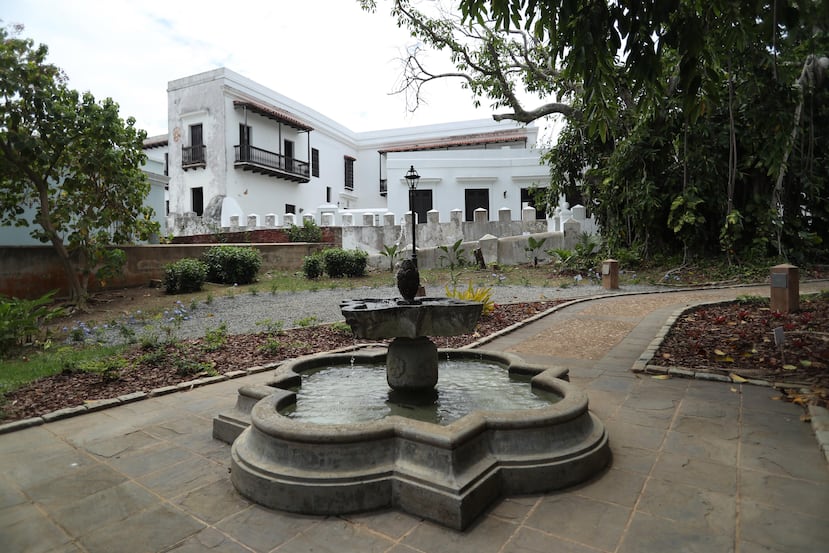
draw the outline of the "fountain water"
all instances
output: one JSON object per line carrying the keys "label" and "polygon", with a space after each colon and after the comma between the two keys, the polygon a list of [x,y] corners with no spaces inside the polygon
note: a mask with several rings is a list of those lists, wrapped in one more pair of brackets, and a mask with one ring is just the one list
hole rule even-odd
{"label": "fountain water", "polygon": [[[542,492],[566,487],[587,479],[608,465],[610,453],[604,425],[588,411],[587,395],[567,382],[567,369],[527,364],[514,355],[471,349],[438,350],[428,336],[461,334],[474,329],[482,304],[442,298],[413,298],[420,278],[403,269],[397,276],[403,300],[350,300],[341,304],[342,312],[358,338],[395,338],[387,349],[308,356],[284,363],[267,384],[240,388],[235,410],[214,418],[213,436],[233,444],[231,480],[241,494],[267,507],[309,514],[340,514],[394,506],[451,527],[462,530],[490,504],[503,495]],[[442,402],[439,380],[439,357],[447,356],[461,367],[455,380],[463,385],[464,365],[486,364],[490,372],[500,371],[525,377],[524,382],[514,382],[536,401],[531,404],[498,406],[487,400],[446,420],[427,422],[403,415],[410,404]],[[356,366],[367,371],[386,371],[388,414],[350,419],[327,418],[314,422],[313,417],[297,416],[301,408],[296,398],[306,376],[321,370],[334,373],[333,392],[345,386],[336,382],[338,370],[348,379]],[[329,398],[332,407],[344,401],[336,397]],[[487,382],[476,390],[492,393]]]}

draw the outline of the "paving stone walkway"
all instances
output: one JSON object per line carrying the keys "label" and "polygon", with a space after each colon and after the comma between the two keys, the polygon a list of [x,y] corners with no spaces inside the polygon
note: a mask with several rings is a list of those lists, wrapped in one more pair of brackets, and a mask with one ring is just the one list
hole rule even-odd
{"label": "paving stone walkway", "polygon": [[[49,423],[0,436],[0,552],[22,552],[267,552],[512,553],[819,552],[829,551],[829,469],[809,425],[800,421],[800,407],[770,399],[776,392],[764,387],[676,378],[661,380],[631,371],[672,314],[686,305],[749,294],[768,295],[768,289],[757,287],[612,297],[577,303],[481,346],[487,349],[514,352],[533,362],[556,363],[570,368],[571,381],[587,390],[591,408],[607,425],[613,456],[612,466],[592,480],[574,488],[550,494],[504,498],[462,534],[395,510],[336,517],[311,517],[272,511],[252,504],[237,495],[228,478],[229,447],[211,437],[212,417],[234,405],[238,386],[264,381],[266,374],[253,375]],[[829,286],[829,282],[801,285],[801,293]]]}

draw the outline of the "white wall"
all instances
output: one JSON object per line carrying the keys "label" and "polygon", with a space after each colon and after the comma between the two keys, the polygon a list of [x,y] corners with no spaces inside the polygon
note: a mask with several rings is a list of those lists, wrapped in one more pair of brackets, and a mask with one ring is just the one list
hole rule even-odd
{"label": "white wall", "polygon": [[[490,214],[497,220],[497,209],[503,206],[511,207],[514,213],[520,213],[520,189],[536,182],[542,186],[546,183],[546,168],[538,166],[539,151],[520,147],[480,150],[432,150],[399,154],[389,153],[387,157],[388,198],[380,195],[381,151],[400,144],[409,146],[449,136],[458,137],[523,129],[521,125],[508,121],[477,120],[409,128],[355,133],[314,110],[231,71],[221,68],[170,82],[168,88],[170,210],[173,215],[192,211],[192,188],[203,187],[205,208],[215,196],[233,198],[245,214],[277,214],[281,222],[286,203],[296,206],[297,215],[316,212],[326,201],[326,188],[331,187],[331,203],[341,209],[382,211],[391,210],[399,220],[408,209],[408,196],[399,178],[414,164],[422,176],[421,187],[434,187],[434,206],[447,219],[449,210],[464,207],[464,188],[490,188]],[[252,146],[280,153],[280,139],[290,138],[295,144],[295,158],[310,163],[310,147],[320,151],[320,174],[305,184],[234,168],[234,146],[239,143],[239,124],[245,120],[245,111],[233,106],[233,100],[249,100],[282,109],[314,129],[309,133],[300,132],[282,123],[282,137],[278,135],[279,123],[248,110],[247,122],[252,128]],[[202,122],[206,149],[206,167],[183,171],[181,165],[181,146],[189,144],[189,125]],[[354,191],[344,189],[344,156],[354,157]],[[528,143],[534,145],[538,129],[529,126],[526,130]]]}
{"label": "white wall", "polygon": [[535,150],[502,149],[498,150],[462,150],[389,153],[388,158],[388,209],[395,213],[404,213],[409,210],[408,197],[408,187],[404,177],[410,166],[414,166],[420,176],[419,190],[431,189],[433,193],[433,208],[440,212],[440,221],[449,221],[449,211],[455,209],[465,210],[465,189],[482,188],[489,190],[489,220],[498,221],[498,210],[503,207],[511,209],[513,214],[519,217],[521,212],[520,189],[533,186],[546,187],[549,181],[549,167],[539,164],[539,152]]}

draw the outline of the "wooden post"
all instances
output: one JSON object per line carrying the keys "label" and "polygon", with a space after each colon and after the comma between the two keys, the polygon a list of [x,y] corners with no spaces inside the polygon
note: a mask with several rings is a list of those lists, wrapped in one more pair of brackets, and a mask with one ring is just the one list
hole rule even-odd
{"label": "wooden post", "polygon": [[771,268],[771,276],[770,307],[772,311],[777,311],[783,313],[795,312],[799,310],[799,268],[793,265],[787,264],[781,264]]}
{"label": "wooden post", "polygon": [[608,259],[602,262],[602,284],[604,289],[611,290],[615,290],[619,288],[619,272],[618,261],[613,259]]}

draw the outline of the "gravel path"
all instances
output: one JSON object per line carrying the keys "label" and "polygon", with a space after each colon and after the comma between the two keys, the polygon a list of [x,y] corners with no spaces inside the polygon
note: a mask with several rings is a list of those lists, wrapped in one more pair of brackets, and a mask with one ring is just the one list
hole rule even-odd
{"label": "gravel path", "polygon": [[[375,288],[329,289],[314,291],[247,294],[215,298],[210,304],[200,303],[193,309],[186,305],[182,307],[181,325],[176,331],[176,335],[182,338],[201,337],[209,330],[225,323],[228,334],[255,333],[265,331],[267,324],[279,325],[283,328],[303,326],[303,322],[315,324],[343,321],[339,306],[342,299],[375,298],[381,299],[400,297],[397,287],[388,286]],[[625,293],[664,290],[664,287],[644,286],[627,286],[615,292],[610,292],[597,285],[581,284],[565,288],[509,286],[494,286],[492,299],[496,303],[510,303],[593,296],[611,293]],[[135,323],[137,333],[146,332],[147,322]],[[153,325],[170,325],[171,311],[165,321],[153,321]],[[434,295],[443,290],[426,290]]]}

